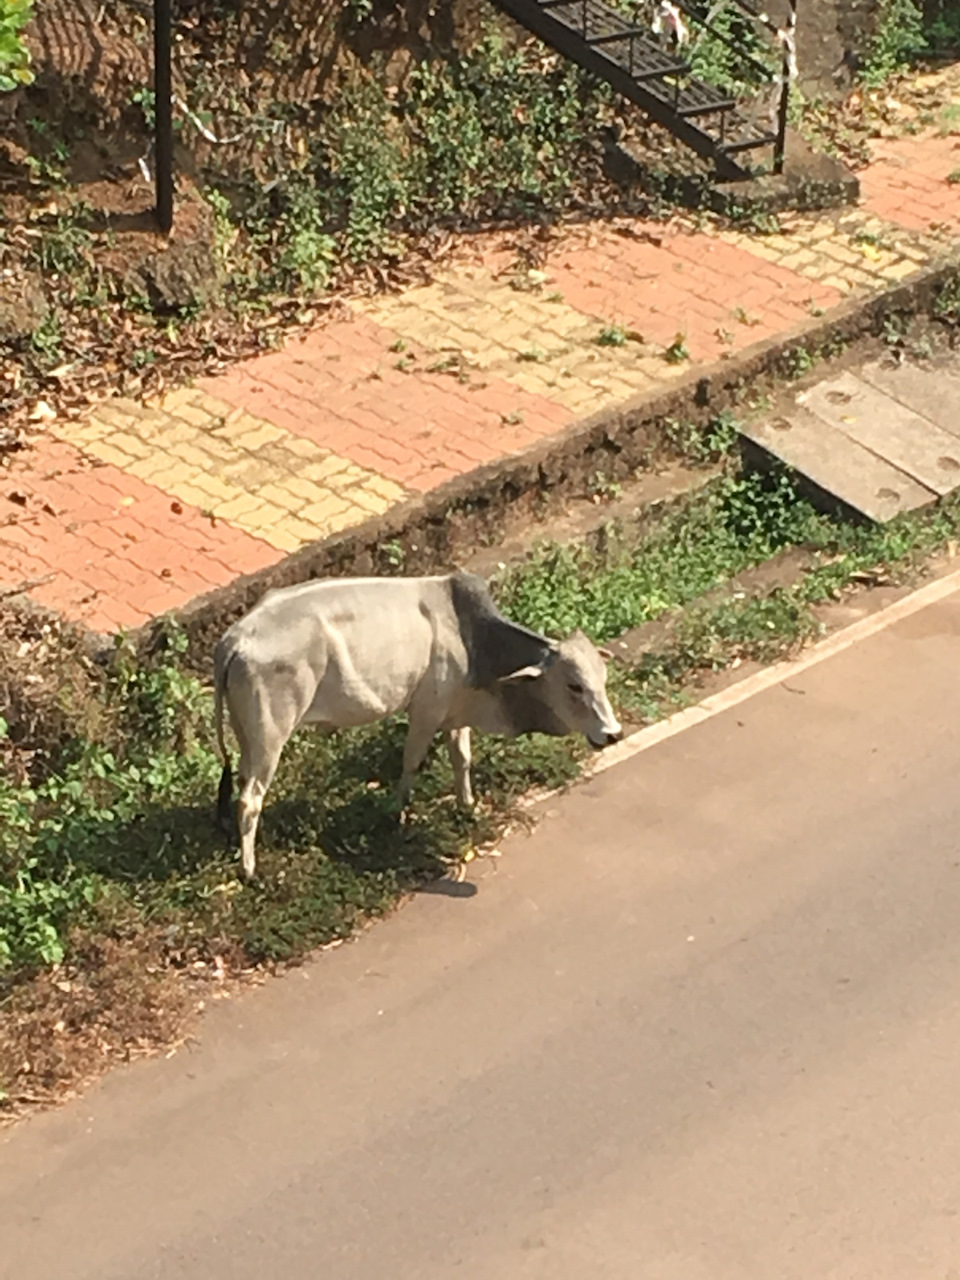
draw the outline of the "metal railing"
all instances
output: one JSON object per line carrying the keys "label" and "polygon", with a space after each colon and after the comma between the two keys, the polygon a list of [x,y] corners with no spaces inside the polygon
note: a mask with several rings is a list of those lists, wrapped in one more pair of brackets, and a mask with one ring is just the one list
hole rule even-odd
{"label": "metal railing", "polygon": [[[556,15],[569,30],[576,32],[585,43],[601,52],[604,46],[626,46],[626,57],[614,56],[622,68],[639,83],[658,80],[671,91],[660,99],[678,114],[682,114],[682,78],[690,75],[691,67],[683,57],[682,44],[678,42],[673,59],[657,48],[650,29],[637,25],[637,18],[585,0],[538,0],[541,11],[563,11]],[[694,24],[700,32],[707,33],[734,53],[739,63],[768,84],[779,84],[779,94],[772,114],[769,139],[773,146],[773,169],[777,174],[783,171],[791,83],[796,76],[795,39],[797,0],[787,0],[788,9],[785,27],[779,27],[747,0],[729,0],[741,13],[775,39],[780,47],[779,72],[743,48],[741,43],[717,26],[709,8],[697,0],[671,0],[674,9]],[[728,125],[726,113],[736,105],[734,99],[724,100],[718,93],[719,142],[726,145]],[[608,30],[593,31],[593,27],[602,23]]]}
{"label": "metal railing", "polygon": [[174,183],[173,168],[173,113],[171,57],[171,0],[154,0],[154,82],[155,104],[155,167],[156,219],[161,233],[168,234],[172,228]]}
{"label": "metal railing", "polygon": [[772,72],[768,66],[744,50],[728,35],[710,23],[710,14],[692,0],[672,0],[677,9],[722,43],[733,50],[743,65],[749,66],[769,82],[779,84],[779,97],[777,103],[773,166],[775,173],[783,173],[785,154],[786,132],[789,115],[790,86],[797,74],[795,37],[797,18],[797,0],[788,0],[787,20],[784,27],[779,27],[763,12],[758,10],[747,0],[730,0],[738,9],[775,39],[780,48],[780,74]]}

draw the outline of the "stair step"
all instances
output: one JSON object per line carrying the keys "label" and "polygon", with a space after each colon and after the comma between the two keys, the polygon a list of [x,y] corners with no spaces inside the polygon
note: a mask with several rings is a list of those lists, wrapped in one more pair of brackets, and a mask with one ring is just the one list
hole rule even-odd
{"label": "stair step", "polygon": [[593,47],[624,41],[629,42],[634,39],[647,39],[647,33],[638,28],[633,28],[623,33],[616,33],[586,37],[586,43]]}
{"label": "stair step", "polygon": [[[903,402],[873,386],[848,371],[797,396],[798,403],[860,445],[883,457],[926,487],[943,496],[953,491],[960,482],[960,436],[906,407]],[[930,399],[935,400],[938,375],[935,370],[930,373]]]}
{"label": "stair step", "polygon": [[[634,41],[632,47],[630,41],[621,37],[611,37],[600,42],[598,50],[606,58],[628,73],[636,82],[645,82],[675,75],[683,76],[689,74],[689,66],[685,63],[672,60],[655,49],[651,49],[649,42]],[[594,41],[586,41],[591,47],[595,47]]]}
{"label": "stair step", "polygon": [[748,150],[775,144],[777,140],[777,134],[770,132],[758,134],[751,137],[730,142],[718,141],[719,149],[728,155],[736,154]]}
{"label": "stair step", "polygon": [[830,377],[785,396],[782,416],[741,426],[743,437],[808,477],[816,486],[878,522],[887,521],[900,513],[933,503],[960,487],[960,427],[956,415],[960,402],[960,378],[936,365],[905,363],[897,367],[882,359]]}
{"label": "stair step", "polygon": [[[550,16],[561,22],[591,46],[614,46],[622,42],[625,51],[633,44],[635,65],[637,69],[669,74],[678,64],[675,59],[663,51],[649,35],[596,0],[588,0],[586,36],[583,23],[584,7],[581,0],[541,0],[538,6],[542,9],[550,8]],[[615,56],[614,51],[604,47],[604,56]]]}
{"label": "stair step", "polygon": [[672,107],[681,118],[690,118],[711,113],[732,110],[736,105],[736,101],[707,87],[696,84],[682,86],[677,96],[673,85],[666,83],[653,83],[648,86],[650,92]]}
{"label": "stair step", "polygon": [[759,449],[811,480],[817,488],[878,523],[884,523],[904,513],[934,503],[937,495],[889,461],[854,441],[815,415],[796,405],[786,416],[769,421],[758,421],[741,428],[742,435]]}
{"label": "stair step", "polygon": [[682,118],[694,118],[702,115],[731,110],[736,105],[735,100],[727,98],[718,98],[712,101],[704,96],[700,96],[685,89],[681,91],[676,109],[678,115]]}

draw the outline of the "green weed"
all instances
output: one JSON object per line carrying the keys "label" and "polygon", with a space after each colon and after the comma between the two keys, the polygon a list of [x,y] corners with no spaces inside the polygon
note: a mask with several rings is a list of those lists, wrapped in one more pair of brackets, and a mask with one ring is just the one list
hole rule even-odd
{"label": "green weed", "polygon": [[686,335],[678,331],[672,343],[665,349],[664,356],[668,363],[675,364],[682,363],[690,359],[690,354],[686,344]]}
{"label": "green weed", "polygon": [[703,428],[688,421],[667,420],[663,424],[665,438],[687,461],[697,464],[715,462],[732,453],[739,439],[740,429],[736,416],[730,410],[723,410]]}
{"label": "green weed", "polygon": [[41,322],[31,333],[30,341],[32,349],[40,358],[41,363],[51,366],[59,362],[61,354],[62,332],[60,321],[55,312],[48,312]]}
{"label": "green weed", "polygon": [[605,551],[603,557],[579,547],[552,546],[541,551],[529,564],[507,573],[497,584],[498,597],[507,612],[527,625],[560,636],[580,626],[598,641],[609,639],[700,596],[730,576],[765,560],[785,546],[804,541],[819,528],[817,515],[806,504],[799,502],[786,478],[750,477],[743,479],[722,479],[700,498],[662,522],[655,533],[635,549]]}
{"label": "green weed", "polygon": [[942,55],[956,52],[960,47],[960,11],[953,0],[928,0],[924,5],[924,32],[928,48],[935,54]]}
{"label": "green weed", "polygon": [[[757,85],[777,73],[778,54],[772,43],[738,5],[729,2],[710,9],[710,30],[703,28],[695,31],[693,46],[689,58],[692,73],[699,78],[737,96],[756,89]],[[749,62],[750,57],[766,69],[766,76]]]}
{"label": "green weed", "polygon": [[0,93],[9,92],[19,87],[31,84],[35,78],[30,67],[31,59],[22,34],[32,15],[33,0],[0,0]]}
{"label": "green weed", "polygon": [[816,355],[804,347],[800,346],[790,351],[784,358],[784,365],[787,376],[792,379],[798,379],[804,376],[812,370],[816,362]]}
{"label": "green weed", "polygon": [[92,246],[92,236],[83,223],[91,211],[81,204],[77,204],[67,213],[58,213],[49,224],[43,225],[33,253],[36,264],[46,276],[75,276],[88,273],[92,268],[91,254]]}
{"label": "green weed", "polygon": [[156,93],[151,87],[141,87],[131,93],[130,101],[132,105],[138,106],[143,116],[146,129],[152,132],[156,126]]}
{"label": "green weed", "polygon": [[934,301],[933,314],[941,322],[954,326],[960,325],[960,277],[956,277],[942,284]]}
{"label": "green weed", "polygon": [[870,44],[861,73],[861,80],[869,87],[880,87],[894,75],[905,68],[926,46],[922,8],[913,0],[881,0],[875,33]]}
{"label": "green weed", "polygon": [[626,330],[622,327],[618,325],[611,324],[604,327],[600,332],[597,338],[597,344],[603,346],[620,347],[626,344],[627,338]]}

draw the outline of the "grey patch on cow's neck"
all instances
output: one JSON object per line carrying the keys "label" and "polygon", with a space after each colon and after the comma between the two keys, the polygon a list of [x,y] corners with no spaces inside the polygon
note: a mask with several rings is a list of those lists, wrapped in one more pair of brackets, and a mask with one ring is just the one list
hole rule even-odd
{"label": "grey patch on cow's neck", "polygon": [[509,620],[496,607],[482,578],[459,570],[450,579],[451,597],[459,628],[468,656],[467,685],[480,689],[490,689],[500,680],[527,666],[538,666],[546,669],[556,656],[556,650],[547,639]]}
{"label": "grey patch on cow's neck", "polygon": [[508,737],[536,732],[554,736],[564,736],[571,732],[544,700],[542,678],[519,681],[501,685],[497,695],[506,721],[510,727]]}

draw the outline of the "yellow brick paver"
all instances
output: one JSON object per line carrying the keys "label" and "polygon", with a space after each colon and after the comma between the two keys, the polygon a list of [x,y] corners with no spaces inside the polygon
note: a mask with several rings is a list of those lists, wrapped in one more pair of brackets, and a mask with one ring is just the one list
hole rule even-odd
{"label": "yellow brick paver", "polygon": [[53,428],[57,436],[102,462],[109,463],[189,504],[286,552],[381,513],[408,495],[403,487],[282,428],[191,388],[182,388],[166,394],[148,407],[120,398],[100,404],[86,421],[58,421]]}
{"label": "yellow brick paver", "polygon": [[[491,272],[478,269],[466,275],[450,274],[400,295],[362,300],[355,304],[365,316],[403,340],[439,354],[460,352],[472,369],[502,378],[524,391],[546,397],[576,413],[594,412],[651,386],[651,374],[641,366],[642,358],[658,352],[656,347],[631,340],[620,346],[601,347],[597,341],[606,321],[577,310],[561,300],[546,301],[542,294],[518,291],[495,279]],[[663,361],[663,377],[671,376]]]}
{"label": "yellow brick paver", "polygon": [[845,294],[871,292],[902,279],[933,259],[934,251],[930,243],[917,233],[886,222],[864,210],[852,209],[817,215],[788,215],[781,218],[781,234],[766,236],[726,229],[720,231],[721,238],[756,257],[838,290]]}

